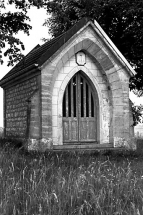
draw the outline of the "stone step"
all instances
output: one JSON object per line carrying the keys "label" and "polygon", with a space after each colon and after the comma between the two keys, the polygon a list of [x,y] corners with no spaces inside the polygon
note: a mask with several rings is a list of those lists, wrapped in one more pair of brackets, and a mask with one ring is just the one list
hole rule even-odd
{"label": "stone step", "polygon": [[56,150],[54,151],[59,150],[106,150],[106,149],[110,150],[114,150],[115,148],[114,149],[113,144],[81,144],[83,145],[77,144],[65,144],[63,145],[55,145],[53,146],[53,150]]}

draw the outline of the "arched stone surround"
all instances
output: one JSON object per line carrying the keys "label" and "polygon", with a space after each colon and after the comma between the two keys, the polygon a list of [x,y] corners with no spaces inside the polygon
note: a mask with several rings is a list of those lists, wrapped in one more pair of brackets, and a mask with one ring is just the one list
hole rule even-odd
{"label": "arched stone surround", "polygon": [[[98,93],[99,101],[100,104],[103,104],[107,98],[109,104],[110,122],[108,126],[110,131],[108,142],[113,142],[113,137],[120,137],[129,136],[129,126],[126,121],[129,116],[128,107],[129,106],[128,99],[128,77],[125,70],[113,55],[113,53],[104,46],[104,42],[96,39],[95,35],[92,33],[90,28],[89,31],[84,31],[82,34],[72,41],[70,41],[66,48],[62,48],[53,59],[51,58],[49,62],[43,67],[42,74],[42,92],[42,96],[44,108],[42,108],[42,113],[46,110],[46,103],[49,108],[49,103],[45,96],[48,95],[50,100],[52,100],[51,103],[52,112],[49,111],[49,114],[47,120],[45,120],[47,113],[42,114],[43,121],[43,127],[49,130],[49,133],[43,132],[43,136],[50,135],[53,139],[54,144],[62,144],[61,125],[62,120],[60,120],[61,116],[61,106],[60,106],[65,87],[68,82],[72,76],[79,70],[85,72],[92,81]],[[75,61],[74,57],[77,52],[82,50],[90,57],[88,58],[92,58],[92,62],[87,69],[87,64],[82,68],[75,65]],[[100,116],[100,143],[104,143],[103,136],[102,132],[104,128],[103,122]],[[104,105],[101,105],[100,113],[107,112],[103,110]],[[94,69],[96,65],[99,69]],[[96,82],[97,76],[99,84]],[[107,93],[103,93],[104,90]],[[98,76],[98,72],[100,75]],[[104,95],[108,94],[108,96]],[[104,99],[102,98],[107,97]]]}
{"label": "arched stone surround", "polygon": [[[53,137],[52,137],[54,144],[62,144],[62,102],[64,91],[67,85],[70,80],[75,74],[77,72],[81,70],[82,71],[86,74],[96,90],[98,95],[99,101],[99,111],[100,115],[99,120],[99,126],[100,128],[98,132],[98,142],[103,143],[110,143],[113,137],[112,122],[111,117],[112,119],[112,103],[111,92],[108,88],[109,84],[107,80],[103,77],[101,69],[91,58],[91,57],[87,55],[86,64],[85,66],[77,66],[74,55],[70,60],[70,62],[67,62],[61,70],[57,73],[57,77],[55,81],[54,80],[52,103],[52,108],[53,128]],[[68,66],[66,65],[69,64],[75,65],[72,69]]]}
{"label": "arched stone surround", "polygon": [[[85,73],[85,74],[89,79],[92,83],[97,92],[98,97],[99,101],[99,109],[98,114],[99,112],[98,121],[99,121],[98,124],[99,127],[97,133],[97,140],[98,142],[102,142],[103,131],[102,124],[103,123],[102,118],[102,114],[103,104],[101,91],[97,82],[93,75],[86,67],[82,66],[78,66],[76,67],[70,71],[69,72],[64,79],[59,89],[59,92],[57,98],[57,119],[52,113],[52,117],[55,117],[54,121],[55,120],[57,120],[57,126],[53,127],[53,142],[56,146],[57,142],[60,145],[62,145],[63,141],[63,137],[62,122],[62,105],[64,92],[66,87],[68,83],[75,74],[79,71],[81,71]],[[52,106],[53,114],[55,106],[53,105],[54,101],[53,100]],[[57,129],[57,132],[55,136],[54,137],[54,133]]]}

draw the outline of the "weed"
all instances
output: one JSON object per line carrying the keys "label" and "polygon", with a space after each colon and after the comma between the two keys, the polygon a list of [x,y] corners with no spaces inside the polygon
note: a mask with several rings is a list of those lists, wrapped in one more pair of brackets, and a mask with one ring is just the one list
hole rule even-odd
{"label": "weed", "polygon": [[6,150],[1,147],[0,156],[0,214],[5,215],[17,215],[21,214],[28,215],[55,215],[75,215],[73,214],[86,215],[91,214],[98,215],[124,215],[128,214],[133,215],[138,215],[143,214],[143,169],[142,171],[143,160],[142,156],[136,153],[126,152],[113,152],[105,151],[104,153],[96,152],[89,153],[83,152],[61,152],[31,153],[21,151],[15,148],[10,148]]}

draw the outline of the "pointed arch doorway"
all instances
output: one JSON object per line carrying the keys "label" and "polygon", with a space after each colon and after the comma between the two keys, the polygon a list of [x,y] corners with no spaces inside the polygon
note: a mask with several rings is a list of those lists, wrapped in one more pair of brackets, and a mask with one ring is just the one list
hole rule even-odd
{"label": "pointed arch doorway", "polygon": [[97,143],[97,127],[99,119],[99,105],[97,93],[92,84],[84,74],[82,71],[78,71],[72,78],[68,84],[65,90],[63,98],[63,143],[66,144],[76,144],[93,143]]}

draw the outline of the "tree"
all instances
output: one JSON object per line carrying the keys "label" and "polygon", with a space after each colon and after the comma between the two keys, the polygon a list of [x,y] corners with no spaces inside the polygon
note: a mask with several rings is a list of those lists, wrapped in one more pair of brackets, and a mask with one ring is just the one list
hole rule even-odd
{"label": "tree", "polygon": [[[44,24],[49,27],[49,32],[53,38],[66,31],[76,23],[80,19],[85,16],[89,17],[93,20],[97,20],[100,25],[125,57],[134,68],[137,73],[135,77],[130,79],[130,90],[133,90],[135,94],[139,96],[143,95],[143,58],[143,1],[137,0],[74,0],[52,0],[48,2],[46,0],[42,2],[46,8],[48,13],[52,15]],[[132,108],[134,123],[134,127],[137,123],[142,121],[142,106],[137,106],[133,105]]]}
{"label": "tree", "polygon": [[53,38],[66,31],[72,26],[80,19],[85,16],[89,17],[98,21],[98,22],[121,52],[135,69],[137,73],[136,77],[130,79],[130,89],[140,96],[143,94],[143,86],[142,82],[143,78],[143,20],[143,1],[135,0],[73,0],[52,0],[48,2],[43,0],[43,5],[47,10],[48,13],[52,15],[45,23],[49,28],[49,31]]}
{"label": "tree", "polygon": [[[26,21],[30,20],[27,15],[27,11],[31,6],[35,6],[39,8],[44,7],[51,16],[45,23],[49,28],[49,32],[53,38],[66,31],[76,23],[80,19],[85,16],[89,17],[93,20],[96,19],[107,34],[126,58],[129,62],[135,69],[137,73],[136,77],[130,79],[130,89],[135,91],[133,92],[140,96],[143,94],[143,86],[142,82],[143,78],[143,33],[143,1],[139,0],[71,0],[7,0],[8,5],[14,4],[16,8],[21,10],[13,13],[11,12],[2,12],[0,19],[0,61],[2,64],[4,56],[8,56],[9,60],[8,65],[12,65],[17,62],[22,58],[21,49],[24,49],[24,44],[15,36],[19,31],[23,31],[24,33],[29,34],[31,27]],[[6,0],[1,0],[0,7],[4,10],[6,7]],[[6,45],[7,44],[10,46],[2,53]]]}
{"label": "tree", "polygon": [[143,111],[143,106],[142,105],[138,106],[136,106],[133,104],[132,105],[133,120],[133,123],[134,121],[133,126],[135,126],[139,123],[142,123],[143,121],[142,113]]}
{"label": "tree", "polygon": [[[31,6],[35,6],[39,8],[43,7],[47,10],[47,14],[51,15],[44,24],[49,27],[49,32],[53,38],[66,31],[82,18],[86,16],[91,18],[93,20],[97,20],[98,22],[118,48],[121,52],[135,69],[137,73],[135,77],[130,79],[130,89],[139,96],[143,95],[143,86],[142,82],[143,78],[143,32],[143,1],[139,0],[71,0],[7,0],[8,5],[14,4],[16,9],[19,11],[13,13],[11,12],[5,12],[1,13],[0,20],[0,63],[3,63],[4,56],[8,56],[9,60],[8,65],[13,65],[20,60],[23,56],[21,53],[21,49],[24,49],[24,44],[15,36],[19,31],[23,31],[25,33],[29,35],[29,31],[31,27],[26,21],[30,20],[27,15],[27,11]],[[136,122],[140,119],[140,115],[142,108],[133,106],[133,110],[134,118]],[[1,0],[0,5],[0,9],[5,10],[6,8],[6,0]],[[8,47],[5,51],[5,48],[8,44]]]}
{"label": "tree", "polygon": [[[9,57],[8,66],[13,66],[15,62],[16,63],[20,61],[23,56],[20,50],[24,50],[24,46],[23,42],[19,40],[16,36],[19,31],[22,31],[28,35],[29,35],[29,31],[32,27],[26,22],[31,20],[29,18],[27,15],[27,11],[31,6],[35,6],[40,7],[42,4],[42,0],[1,0],[0,5],[0,11],[1,9],[0,18],[0,63],[2,64],[4,61],[4,57]],[[8,5],[15,5],[16,11],[17,12],[11,12],[6,10]]]}

